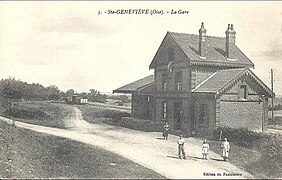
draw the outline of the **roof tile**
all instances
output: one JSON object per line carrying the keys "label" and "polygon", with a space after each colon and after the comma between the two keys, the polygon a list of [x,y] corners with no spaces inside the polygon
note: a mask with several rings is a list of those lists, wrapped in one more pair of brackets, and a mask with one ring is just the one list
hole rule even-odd
{"label": "roof tile", "polygon": [[[192,63],[198,64],[199,63],[212,64],[216,65],[217,64],[222,64],[230,66],[239,67],[254,67],[254,65],[248,57],[235,45],[231,45],[232,50],[231,50],[234,54],[235,59],[228,59],[225,52],[226,42],[225,37],[206,36],[206,57],[204,58],[200,58],[198,51],[199,41],[199,36],[194,34],[177,33],[173,32],[168,32],[168,33],[175,41],[180,47]],[[154,59],[150,67],[151,68],[155,66],[156,60]]]}
{"label": "roof tile", "polygon": [[221,88],[223,87],[238,75],[243,71],[246,69],[244,68],[239,68],[237,69],[229,69],[217,71],[216,73],[207,78],[207,80],[205,81],[197,87],[195,89],[193,92],[216,92]]}

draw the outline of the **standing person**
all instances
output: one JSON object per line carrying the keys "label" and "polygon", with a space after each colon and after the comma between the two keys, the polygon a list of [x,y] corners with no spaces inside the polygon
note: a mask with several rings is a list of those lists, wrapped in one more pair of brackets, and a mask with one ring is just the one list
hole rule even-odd
{"label": "standing person", "polygon": [[203,141],[202,149],[203,159],[207,160],[208,158],[209,145],[206,139]]}
{"label": "standing person", "polygon": [[223,147],[222,156],[224,161],[227,161],[229,155],[230,145],[227,139],[228,138],[224,138],[224,140],[221,145],[222,149]]}
{"label": "standing person", "polygon": [[165,140],[167,140],[169,132],[170,127],[167,122],[166,122],[164,126],[163,132],[163,136]]}
{"label": "standing person", "polygon": [[186,157],[184,149],[185,140],[182,135],[180,135],[178,141],[177,139],[178,149],[178,155],[180,160],[182,157],[181,155],[183,155],[183,159],[186,159]]}

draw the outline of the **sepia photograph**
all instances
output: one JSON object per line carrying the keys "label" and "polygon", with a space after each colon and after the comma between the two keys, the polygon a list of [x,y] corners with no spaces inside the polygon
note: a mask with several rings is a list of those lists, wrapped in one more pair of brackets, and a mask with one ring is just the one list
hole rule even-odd
{"label": "sepia photograph", "polygon": [[282,1],[87,1],[0,1],[0,179],[282,179]]}

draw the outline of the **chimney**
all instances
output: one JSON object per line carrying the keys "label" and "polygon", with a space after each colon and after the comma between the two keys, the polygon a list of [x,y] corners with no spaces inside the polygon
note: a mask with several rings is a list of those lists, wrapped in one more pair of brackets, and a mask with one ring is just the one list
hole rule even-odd
{"label": "chimney", "polygon": [[235,59],[234,53],[233,50],[234,52],[234,47],[231,46],[235,46],[235,37],[236,31],[235,31],[232,23],[230,27],[230,24],[228,24],[228,28],[225,32],[226,36],[226,54],[227,58],[231,59]]}
{"label": "chimney", "polygon": [[199,30],[199,53],[200,57],[205,57],[206,53],[206,49],[205,45],[206,39],[206,29],[204,28],[204,24],[202,21],[201,28]]}

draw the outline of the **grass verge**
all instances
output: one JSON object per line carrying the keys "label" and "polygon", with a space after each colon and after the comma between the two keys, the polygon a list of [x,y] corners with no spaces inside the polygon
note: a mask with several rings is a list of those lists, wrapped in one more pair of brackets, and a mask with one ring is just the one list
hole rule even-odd
{"label": "grass verge", "polygon": [[[252,147],[243,147],[238,145],[231,142],[230,144],[231,148],[230,147],[229,161],[240,168],[250,173],[256,178],[264,179],[275,178],[282,178],[282,160],[281,156],[282,152],[281,142],[282,138],[280,135],[272,135],[265,139],[261,139],[253,142]],[[222,154],[222,149],[220,146],[221,142],[217,141],[210,140],[209,142],[211,150],[218,154]]]}
{"label": "grass verge", "polygon": [[64,122],[63,119],[71,113],[71,106],[63,104],[57,102],[47,101],[26,101],[22,102],[19,102],[12,106],[14,107],[2,109],[2,113],[1,114],[6,117],[10,117],[18,121],[29,123],[33,124],[59,128],[65,128]]}
{"label": "grass verge", "polygon": [[[150,120],[147,120],[129,117],[131,116],[129,113],[117,110],[106,109],[99,107],[91,105],[91,106],[87,105],[85,106],[77,106],[82,112],[82,114],[85,120],[91,123],[103,123],[108,124],[114,126],[123,127],[131,129],[143,131],[147,132],[151,132],[156,131],[161,132],[163,129],[163,122],[157,123],[154,122]],[[127,118],[122,118],[122,117],[126,117]]]}
{"label": "grass verge", "polygon": [[104,117],[105,113],[106,110],[100,107],[96,107],[92,105],[76,105],[76,107],[77,107],[82,111],[82,115],[85,120],[91,123],[102,123],[102,121],[106,118]]}
{"label": "grass verge", "polygon": [[69,178],[73,179],[90,178],[95,178],[99,179],[104,178],[114,178],[112,179],[123,178],[137,179],[144,178],[164,178],[163,176],[149,169],[139,165],[127,159],[93,146],[66,139],[18,128],[7,124],[3,122],[0,122],[0,178],[22,178],[26,179],[35,178]]}
{"label": "grass verge", "polygon": [[[250,165],[254,165],[254,163],[259,161],[261,157],[261,154],[257,151],[242,147],[235,145],[232,143],[230,143],[231,149],[230,148],[229,160],[231,163],[244,170],[250,173],[251,174],[256,178],[267,178],[268,176],[262,174],[258,171],[256,171],[254,167],[250,167]],[[218,141],[214,141],[210,140],[209,142],[210,146],[210,150],[214,151],[216,153],[221,155],[222,153],[222,149],[220,145],[222,143]]]}

